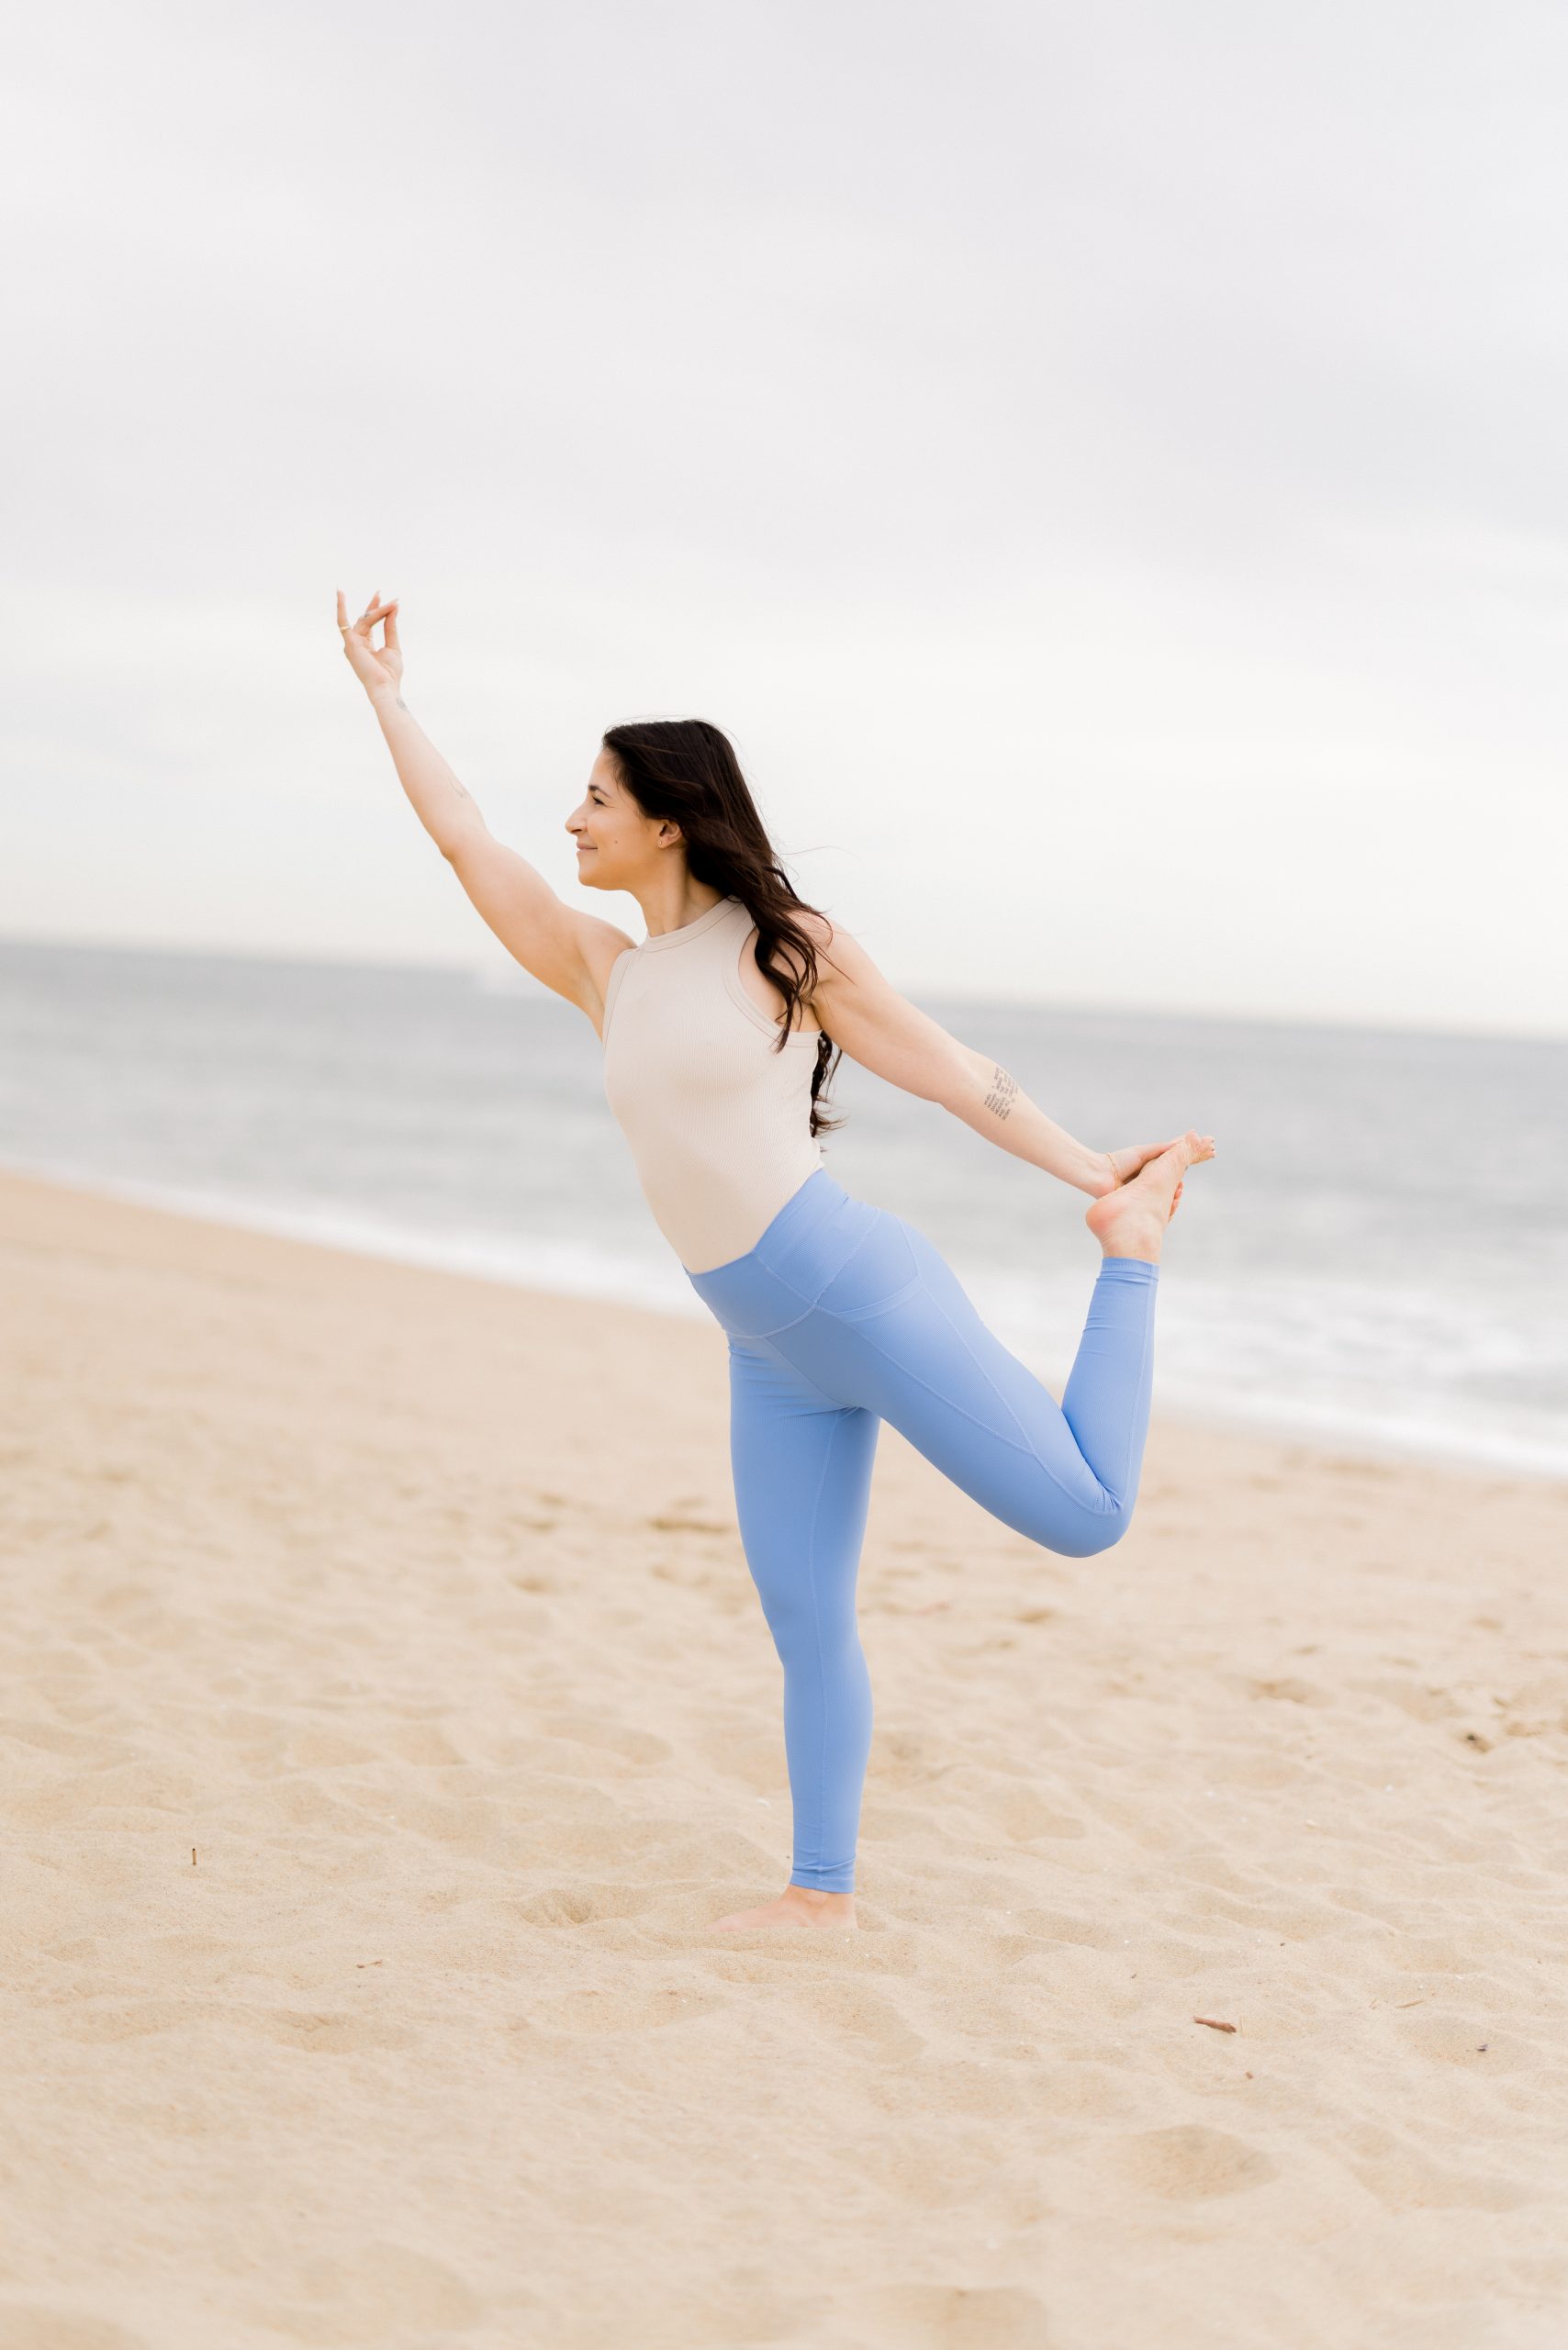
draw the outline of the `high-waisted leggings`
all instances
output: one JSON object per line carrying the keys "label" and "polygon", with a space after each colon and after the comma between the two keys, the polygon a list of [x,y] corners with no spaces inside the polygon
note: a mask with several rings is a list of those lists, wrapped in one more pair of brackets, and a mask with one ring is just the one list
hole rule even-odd
{"label": "high-waisted leggings", "polygon": [[877,1438],[884,1419],[992,1516],[1050,1550],[1081,1558],[1110,1548],[1126,1529],[1137,1494],[1150,1406],[1158,1265],[1137,1258],[1103,1258],[1061,1404],[989,1328],[934,1243],[902,1216],[853,1197],[820,1165],[778,1212],[748,1254],[688,1278],[729,1337],[732,1471],[743,1547],[784,1673],[784,1741],[793,1810],[792,1884],[835,1891],[852,1891],[862,1793],[871,1739],[873,1700],[857,1625],[855,1593]]}

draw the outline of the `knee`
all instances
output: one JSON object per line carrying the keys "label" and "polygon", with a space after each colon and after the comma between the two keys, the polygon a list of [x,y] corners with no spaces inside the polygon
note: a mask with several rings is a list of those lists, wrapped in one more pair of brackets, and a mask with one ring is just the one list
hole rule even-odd
{"label": "knee", "polygon": [[1110,1550],[1121,1541],[1131,1522],[1132,1507],[1130,1503],[1112,1502],[1109,1495],[1103,1511],[1083,1514],[1075,1525],[1072,1540],[1051,1545],[1074,1557],[1091,1557]]}
{"label": "knee", "polygon": [[763,1601],[763,1611],[778,1657],[787,1666],[798,1659],[821,1660],[830,1667],[858,1648],[858,1628],[854,1610],[826,1605],[808,1588],[791,1586],[769,1592]]}
{"label": "knee", "polygon": [[764,1597],[763,1612],[779,1660],[788,1664],[794,1656],[813,1644],[814,1624],[809,1603],[792,1593]]}

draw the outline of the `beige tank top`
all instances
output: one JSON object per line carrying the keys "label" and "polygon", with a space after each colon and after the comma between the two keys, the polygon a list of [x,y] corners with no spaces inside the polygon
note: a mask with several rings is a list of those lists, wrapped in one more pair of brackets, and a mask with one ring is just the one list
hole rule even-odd
{"label": "beige tank top", "polygon": [[611,968],[605,998],[603,1080],[609,1105],[629,1141],[643,1190],[658,1225],[689,1271],[705,1272],[749,1252],[779,1209],[823,1160],[820,1142],[810,1133],[811,1094],[819,1030],[796,1031],[778,1050],[778,1025],[745,991],[739,967],[756,928],[744,901],[730,895],[690,923],[623,951]]}

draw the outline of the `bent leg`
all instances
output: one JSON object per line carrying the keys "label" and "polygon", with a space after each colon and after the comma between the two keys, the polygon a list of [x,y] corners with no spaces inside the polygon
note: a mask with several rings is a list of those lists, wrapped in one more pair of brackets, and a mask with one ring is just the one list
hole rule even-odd
{"label": "bent leg", "polygon": [[805,1377],[842,1403],[858,1404],[890,1422],[935,1465],[1000,1520],[1056,1552],[1084,1557],[1112,1546],[1126,1529],[1136,1498],[1150,1409],[1157,1265],[1136,1258],[1103,1258],[1062,1404],[986,1325],[952,1270],[924,1232],[890,1212],[857,1254],[828,1284],[813,1310],[767,1340]]}
{"label": "bent leg", "polygon": [[784,1673],[784,1731],[793,1814],[792,1883],[831,1891],[852,1892],[861,1800],[872,1732],[872,1696],[856,1618],[856,1587],[879,1422],[868,1409],[837,1404],[800,1376],[766,1341],[730,1336],[732,1466],[743,1547]]}

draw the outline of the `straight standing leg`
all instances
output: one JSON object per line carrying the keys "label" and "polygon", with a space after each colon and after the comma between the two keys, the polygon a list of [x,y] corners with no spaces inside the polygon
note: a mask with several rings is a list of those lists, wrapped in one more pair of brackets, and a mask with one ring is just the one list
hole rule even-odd
{"label": "straight standing leg", "polygon": [[856,1617],[856,1590],[879,1421],[868,1409],[836,1404],[777,1354],[768,1341],[730,1336],[731,1455],[739,1524],[745,1552],[784,1673],[784,1730],[793,1814],[793,1858],[790,1883],[833,1892],[852,1892],[862,1792],[872,1734],[872,1695]]}

